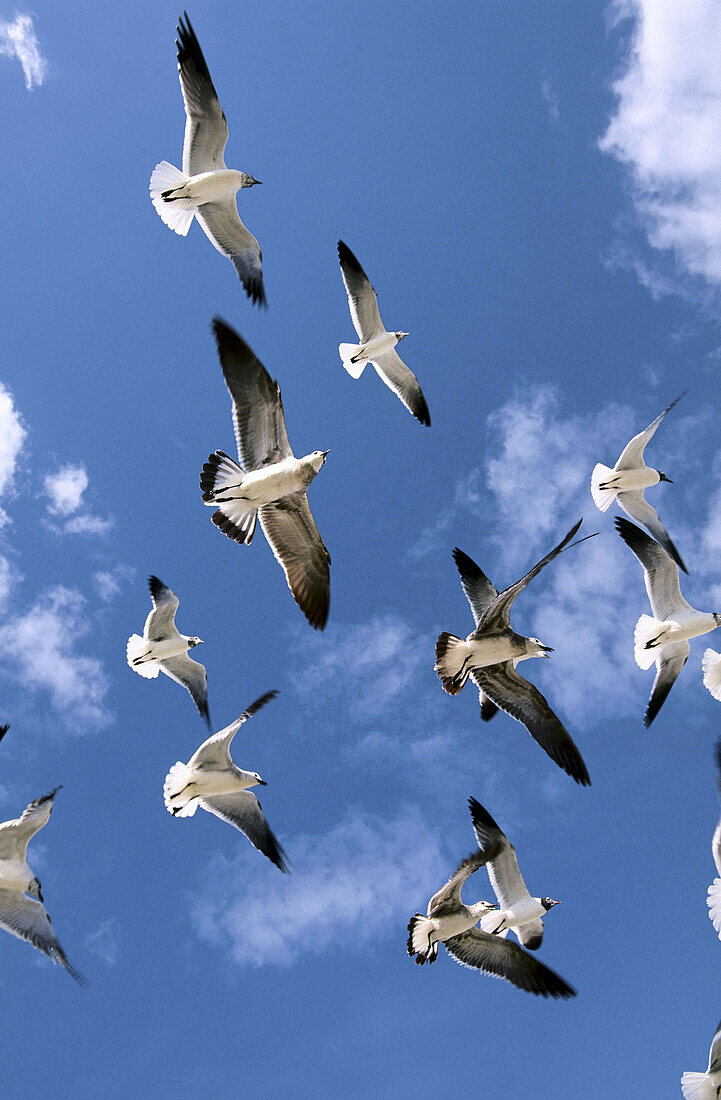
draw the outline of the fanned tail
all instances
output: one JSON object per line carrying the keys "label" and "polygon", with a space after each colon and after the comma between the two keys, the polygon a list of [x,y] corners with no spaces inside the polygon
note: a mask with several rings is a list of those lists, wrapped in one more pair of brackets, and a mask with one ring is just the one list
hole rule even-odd
{"label": "fanned tail", "polygon": [[721,700],[721,654],[707,647],[702,660],[703,678],[704,684],[711,694],[717,700]]}
{"label": "fanned tail", "polygon": [[185,175],[167,161],[162,161],[155,167],[150,180],[150,194],[152,203],[163,222],[180,235],[186,236],[195,214],[196,206],[192,199],[179,193],[185,185],[187,179]]}
{"label": "fanned tail", "polygon": [[420,914],[415,914],[411,919],[407,927],[409,934],[407,942],[407,952],[410,957],[416,956],[415,960],[417,964],[422,965],[426,962],[432,963],[436,960],[438,952],[438,941],[431,943],[430,937],[434,929],[433,921]]}
{"label": "fanned tail", "polygon": [[682,1075],[681,1082],[682,1092],[685,1100],[716,1100],[717,1095],[716,1088],[705,1073],[691,1071],[687,1071]]}
{"label": "fanned tail", "polygon": [[163,788],[164,800],[166,808],[173,816],[184,817],[193,816],[199,803],[199,798],[190,790],[190,782],[193,774],[190,768],[182,762],[178,761],[170,769],[165,779]]}
{"label": "fanned tail", "polygon": [[614,472],[611,468],[599,463],[593,469],[591,481],[591,493],[595,504],[600,511],[605,512],[613,502],[617,494],[614,489],[606,488],[600,488],[609,478],[614,476]]}
{"label": "fanned tail", "polygon": [[156,678],[159,674],[160,668],[156,661],[150,660],[143,662],[140,660],[148,649],[148,643],[144,638],[134,633],[128,640],[126,648],[126,656],[129,666],[140,675],[145,678]]}
{"label": "fanned tail", "polygon": [[434,669],[439,677],[443,687],[446,692],[453,695],[458,694],[467,681],[470,671],[470,666],[466,663],[469,656],[469,648],[465,641],[447,632],[442,632],[437,639],[435,654],[436,658]]}
{"label": "fanned tail", "polygon": [[355,379],[360,378],[369,360],[363,359],[357,362],[353,362],[353,357],[363,351],[364,345],[357,345],[345,343],[339,344],[339,353],[345,370]]}
{"label": "fanned tail", "polygon": [[644,614],[639,619],[636,625],[634,635],[634,655],[637,665],[642,669],[647,670],[653,665],[663,643],[663,637],[667,628],[667,623]]}
{"label": "fanned tail", "polygon": [[709,916],[717,933],[721,940],[721,878],[716,877],[707,890],[707,905],[709,909]]}

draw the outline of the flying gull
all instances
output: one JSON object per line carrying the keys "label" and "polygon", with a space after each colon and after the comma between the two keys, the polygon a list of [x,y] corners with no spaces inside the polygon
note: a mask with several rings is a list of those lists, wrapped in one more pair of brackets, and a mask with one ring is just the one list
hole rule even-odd
{"label": "flying gull", "polygon": [[160,162],[153,171],[150,181],[151,200],[162,220],[179,235],[186,236],[194,217],[216,249],[232,261],[251,301],[266,307],[261,263],[262,257],[258,243],[240,219],[236,203],[236,191],[261,183],[245,172],[228,169],[225,164],[224,153],[228,138],[227,122],[196,36],[186,12],[179,20],[176,41],[179,76],[186,114],[182,172],[166,161]]}
{"label": "flying gull", "polygon": [[721,1093],[721,1023],[719,1023],[711,1044],[708,1066],[705,1073],[701,1072],[687,1071],[682,1074],[681,1083],[683,1095],[687,1100],[717,1100]]}
{"label": "flying gull", "polygon": [[435,669],[446,692],[455,695],[461,690],[470,675],[482,696],[482,707],[486,699],[521,722],[544,751],[580,785],[590,785],[590,779],[581,755],[569,735],[540,692],[516,671],[515,663],[533,657],[547,657],[553,650],[538,639],[519,635],[511,628],[509,614],[514,600],[533,578],[568,545],[580,527],[580,519],[559,544],[518,581],[499,594],[480,568],[457,547],[454,555],[464,589],[474,615],[476,629],[464,640],[447,632],[441,633],[437,641]]}
{"label": "flying gull", "polygon": [[283,872],[289,872],[285,854],[263,815],[259,801],[248,789],[256,785],[268,785],[257,773],[244,771],[234,764],[230,755],[230,745],[240,726],[279,693],[271,691],[258,698],[230,725],[204,742],[186,764],[179,761],[171,768],[164,782],[164,799],[166,808],[175,817],[192,817],[199,806],[240,830],[254,846]]}
{"label": "flying gull", "polygon": [[276,558],[282,567],[294,598],[313,628],[324,629],[327,620],[330,598],[330,556],[318,531],[307,500],[307,489],[324,464],[329,451],[315,451],[299,459],[294,457],[288,438],[280,389],[246,343],[232,328],[216,316],[212,324],[225,381],[231,396],[236,439],[241,466],[221,450],[211,454],[202,469],[200,484],[204,504],[218,508],[211,517],[214,524],[229,538],[241,544],[252,542],[257,517]]}
{"label": "flying gull", "polygon": [[179,598],[155,576],[150,576],[148,581],[153,607],[146,620],[142,637],[134,633],[127,642],[126,653],[129,666],[145,678],[156,678],[161,671],[188,690],[206,724],[211,728],[207,697],[207,677],[205,667],[189,657],[188,650],[202,643],[202,638],[185,636],[179,633],[175,625],[175,614],[179,605]]}
{"label": "flying gull", "polygon": [[[721,820],[719,820],[712,838],[712,853],[718,874],[707,890],[707,903],[709,910],[709,916],[721,940],[721,876],[721,837]],[[717,790],[721,799],[721,739],[718,739],[715,749],[717,773]]]}
{"label": "flying gull", "polygon": [[49,820],[55,795],[61,787],[57,787],[48,794],[31,802],[24,811],[20,818],[0,824],[0,926],[16,936],[29,942],[55,962],[59,962],[77,982],[85,985],[85,979],[70,963],[56,936],[49,916],[44,906],[40,881],[34,876],[27,863],[27,847],[30,840]]}
{"label": "flying gull", "polygon": [[409,334],[401,331],[387,332],[380,317],[375,291],[356,257],[342,241],[338,241],[338,252],[342,276],[347,293],[352,321],[360,341],[359,345],[342,343],[338,347],[345,370],[355,379],[359,379],[366,365],[371,362],[380,378],[400,399],[409,411],[425,426],[430,426],[430,415],[426,401],[416,377],[395,352],[395,345]]}
{"label": "flying gull", "polygon": [[473,798],[469,802],[476,837],[481,848],[463,860],[446,884],[430,899],[426,916],[416,913],[408,924],[407,952],[419,965],[436,961],[439,942],[458,963],[472,969],[478,969],[508,982],[525,991],[546,997],[567,998],[575,996],[575,990],[559,976],[515,943],[506,939],[504,935],[494,935],[477,927],[478,922],[494,916],[496,906],[483,900],[469,906],[462,903],[461,892],[464,884],[473,873],[500,854],[501,846],[497,838],[489,837],[487,843],[481,840],[478,812],[483,810]]}
{"label": "flying gull", "polygon": [[483,915],[480,926],[483,931],[503,936],[513,930],[523,947],[536,951],[542,943],[544,930],[542,917],[559,902],[547,897],[538,898],[531,896],[519,871],[515,849],[490,814],[474,799],[469,799],[476,838],[481,850],[495,853],[485,861],[490,881],[498,902],[498,909]]}
{"label": "flying gull", "polygon": [[624,518],[618,516],[614,522],[618,532],[643,566],[645,584],[654,617],[643,614],[637,622],[634,635],[634,657],[639,667],[647,671],[655,661],[657,671],[644,719],[646,727],[650,726],[666,699],[690,652],[689,639],[708,633],[721,624],[721,614],[700,612],[691,607],[680,592],[679,566],[664,548],[639,528]]}
{"label": "flying gull", "polygon": [[594,467],[591,482],[591,491],[596,506],[604,513],[616,499],[630,518],[645,527],[656,540],[670,555],[684,572],[688,571],[679,553],[660,520],[656,510],[645,500],[644,490],[663,481],[673,483],[664,473],[646,466],[643,457],[644,449],[667,414],[688,391],[683,392],[643,431],[635,436],[626,446],[612,469],[600,463]]}

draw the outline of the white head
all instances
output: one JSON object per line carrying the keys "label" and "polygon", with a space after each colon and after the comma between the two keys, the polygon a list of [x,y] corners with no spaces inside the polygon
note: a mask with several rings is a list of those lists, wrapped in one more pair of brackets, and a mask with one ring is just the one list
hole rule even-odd
{"label": "white head", "polygon": [[311,465],[316,474],[320,471],[326,460],[327,455],[330,451],[318,451],[316,450],[308,456]]}
{"label": "white head", "polygon": [[555,652],[552,648],[545,645],[537,638],[527,638],[527,653],[532,656],[537,657],[549,657],[550,653]]}
{"label": "white head", "polygon": [[202,639],[196,636],[188,638],[188,648],[193,648],[199,644],[203,643]]}
{"label": "white head", "polygon": [[240,171],[241,181],[241,188],[248,188],[254,186],[252,185],[261,184],[262,182],[255,179],[250,175]]}
{"label": "white head", "polygon": [[248,773],[251,777],[253,781],[248,786],[259,785],[268,785],[266,781],[261,778],[258,773]]}
{"label": "white head", "polygon": [[397,331],[393,334],[395,335],[398,342],[399,342],[405,338],[406,336],[410,335],[409,333],[398,331]]}

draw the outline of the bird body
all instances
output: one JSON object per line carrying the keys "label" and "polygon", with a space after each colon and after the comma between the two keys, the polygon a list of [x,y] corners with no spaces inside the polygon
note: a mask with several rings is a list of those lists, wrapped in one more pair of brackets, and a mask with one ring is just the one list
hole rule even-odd
{"label": "bird body", "polygon": [[716,614],[700,612],[692,608],[687,610],[679,608],[674,618],[661,620],[645,614],[641,615],[636,625],[634,636],[634,656],[639,668],[646,670],[656,661],[657,651],[668,645],[701,636],[716,629],[721,623]]}
{"label": "bird body", "polygon": [[204,503],[208,506],[235,501],[247,504],[247,512],[256,511],[264,505],[282,499],[295,493],[305,492],[322,467],[326,452],[314,452],[299,459],[291,456],[257,470],[245,471],[238,467],[242,479],[235,485],[218,485],[203,495]]}
{"label": "bird body", "polygon": [[413,950],[419,963],[435,961],[437,954],[437,945],[474,928],[485,914],[491,913],[496,907],[484,900],[468,906],[462,903],[457,907],[446,913],[437,913],[431,916],[431,907],[429,903],[429,912],[425,918],[417,914],[408,926],[409,934],[409,950]]}
{"label": "bird body", "polygon": [[355,378],[359,378],[365,366],[377,356],[381,356],[395,347],[397,343],[408,334],[384,331],[365,342],[355,345],[346,343],[338,345],[344,367]]}
{"label": "bird body", "polygon": [[[169,638],[156,641],[148,640],[146,636],[141,637],[136,634],[131,639],[137,639],[131,647],[129,640],[128,657],[132,667],[142,675],[156,677],[161,670],[161,662],[166,659],[186,653],[200,642],[194,638],[178,634],[177,638]],[[152,669],[140,671],[137,665],[146,665],[151,662],[155,665]]]}
{"label": "bird body", "polygon": [[444,689],[450,694],[457,694],[465,684],[471,671],[516,659],[548,656],[548,648],[536,639],[527,638],[512,631],[501,633],[485,634],[480,636],[474,631],[464,640],[446,632],[440,634],[437,645],[437,671],[442,670],[443,675],[442,682]]}

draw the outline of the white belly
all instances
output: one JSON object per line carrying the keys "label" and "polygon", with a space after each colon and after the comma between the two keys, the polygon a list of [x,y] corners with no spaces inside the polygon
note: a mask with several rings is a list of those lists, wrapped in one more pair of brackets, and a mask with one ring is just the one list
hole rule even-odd
{"label": "white belly", "polygon": [[609,483],[617,492],[636,491],[658,484],[660,479],[656,470],[644,466],[644,467],[627,470],[613,470],[613,478],[609,478]]}
{"label": "white belly", "polygon": [[474,927],[477,921],[467,910],[463,909],[456,913],[445,917],[435,918],[436,930],[432,938],[434,940],[446,940],[469,930]]}
{"label": "white belly", "polygon": [[509,638],[502,636],[494,636],[474,640],[469,636],[467,642],[470,652],[471,667],[479,668],[507,661],[519,656],[518,651],[518,645]]}
{"label": "white belly", "polygon": [[677,616],[677,620],[668,620],[669,624],[664,634],[662,644],[685,640],[700,636],[715,629],[717,625],[713,615],[695,611],[685,616]]}
{"label": "white belly", "polygon": [[365,345],[362,358],[371,360],[378,355],[382,355],[393,348],[398,341],[394,333],[386,333],[374,338]]}
{"label": "white belly", "polygon": [[208,202],[223,201],[233,197],[241,186],[242,174],[228,168],[201,173],[191,177],[185,185],[184,193],[199,205]]}
{"label": "white belly", "polygon": [[510,907],[503,914],[507,924],[510,927],[520,927],[543,916],[545,913],[543,906],[535,899],[531,898]]}
{"label": "white belly", "polygon": [[291,458],[246,474],[239,489],[226,491],[221,495],[225,498],[247,501],[250,508],[254,509],[272,501],[280,499],[305,488],[304,480],[299,472],[296,458]]}
{"label": "white belly", "polygon": [[148,643],[152,659],[159,661],[165,660],[187,652],[187,643],[182,637],[178,637],[159,641],[149,641]]}

